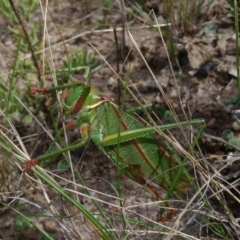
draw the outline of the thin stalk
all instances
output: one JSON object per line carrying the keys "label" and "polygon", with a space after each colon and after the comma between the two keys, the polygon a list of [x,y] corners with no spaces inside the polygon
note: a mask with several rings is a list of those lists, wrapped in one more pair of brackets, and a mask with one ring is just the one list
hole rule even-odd
{"label": "thin stalk", "polygon": [[240,64],[239,55],[239,27],[238,10],[238,5],[236,0],[234,0],[234,7],[235,23],[236,39],[236,61],[237,75],[238,91],[238,98],[240,103],[240,72],[239,68],[240,66],[239,62]]}
{"label": "thin stalk", "polygon": [[13,83],[13,79],[14,77],[17,64],[18,56],[19,56],[19,52],[21,41],[21,37],[19,37],[18,40],[17,46],[17,50],[16,54],[12,68],[12,72],[10,73],[9,80],[9,84],[10,82],[9,87],[7,100],[6,107],[6,113],[8,113],[10,100],[11,98],[12,93],[12,89],[14,85]]}

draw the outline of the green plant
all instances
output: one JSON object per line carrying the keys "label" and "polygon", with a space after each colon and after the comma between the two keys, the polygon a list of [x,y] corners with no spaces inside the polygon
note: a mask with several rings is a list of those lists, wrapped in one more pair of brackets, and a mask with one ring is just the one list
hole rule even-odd
{"label": "green plant", "polygon": [[[0,1],[0,11],[4,16],[10,20],[12,26],[8,25],[9,30],[15,35],[16,40],[21,39],[21,44],[20,42],[19,50],[24,53],[28,53],[29,51],[29,46],[23,33],[21,26],[22,23],[19,22],[19,20],[13,10],[8,0],[4,0]],[[37,0],[20,0],[17,7],[17,11],[19,11],[19,14],[23,17],[24,21],[28,23],[32,22],[31,18],[36,12],[39,4]],[[31,27],[28,26],[28,32],[32,46],[34,46],[35,50],[39,50],[40,45],[41,41],[41,26],[38,21],[35,21]]]}
{"label": "green plant", "polygon": [[20,216],[20,218],[19,216],[16,220],[15,218],[14,226],[15,230],[20,232],[27,228],[31,225],[26,219]]}
{"label": "green plant", "polygon": [[[76,74],[81,74],[82,68],[80,68],[87,65],[91,72],[92,71],[100,64],[99,60],[97,60],[96,56],[97,55],[93,53],[89,53],[87,50],[83,50],[79,52],[72,52],[67,60],[63,59],[63,69],[68,70],[68,72],[72,72],[73,70],[71,69],[74,69],[74,72],[76,72]],[[75,70],[79,67],[80,67],[79,71]]]}
{"label": "green plant", "polygon": [[240,68],[239,70],[240,63],[240,59],[239,44],[239,40],[240,22],[240,17],[239,19],[240,13],[240,2],[235,0],[228,0],[229,5],[230,3],[230,7],[231,8],[227,9],[230,14],[230,18],[234,21],[235,25],[236,39],[236,63],[237,73],[238,91],[238,98],[240,102]]}
{"label": "green plant", "polygon": [[[37,12],[38,0],[20,0],[17,6],[14,6],[12,2],[7,0],[0,1],[0,11],[8,20],[8,29],[13,33],[16,46],[16,51],[13,64],[7,80],[0,76],[0,81],[1,105],[6,114],[12,119],[17,120],[21,119],[24,124],[31,123],[31,116],[27,115],[24,109],[24,104],[29,103],[31,97],[25,93],[25,90],[36,81],[36,68],[33,66],[38,64],[40,57],[37,59],[34,54],[34,64],[26,59],[20,59],[20,55],[21,53],[25,54],[39,49],[41,42],[40,30],[40,25],[38,21],[32,22],[32,16]],[[28,33],[25,32],[26,26],[28,23]],[[24,84],[22,82],[24,78]],[[39,71],[38,66],[37,69]]]}

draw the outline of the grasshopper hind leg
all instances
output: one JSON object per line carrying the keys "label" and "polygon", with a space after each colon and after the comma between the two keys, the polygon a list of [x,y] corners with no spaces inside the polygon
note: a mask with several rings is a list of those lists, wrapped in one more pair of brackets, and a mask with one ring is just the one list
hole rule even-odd
{"label": "grasshopper hind leg", "polygon": [[[141,166],[137,165],[131,165],[131,167],[128,167],[128,169],[125,173],[127,176],[133,180],[146,188],[152,193],[156,196],[156,198],[160,200],[160,201],[164,201],[164,197],[160,194],[153,184],[147,180],[143,177],[144,175],[139,172],[140,171],[139,168]],[[168,202],[164,202],[164,205],[168,207],[169,211],[169,212],[166,217],[165,217],[158,213],[157,216],[157,221],[162,223],[170,221],[176,216],[176,210],[171,207]],[[138,168],[138,171],[135,171],[137,170]],[[138,174],[135,173],[138,172]],[[131,170],[132,168],[132,172]]]}

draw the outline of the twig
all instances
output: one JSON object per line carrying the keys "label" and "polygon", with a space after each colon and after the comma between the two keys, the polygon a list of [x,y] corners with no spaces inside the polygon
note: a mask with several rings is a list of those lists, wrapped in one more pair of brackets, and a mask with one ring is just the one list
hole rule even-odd
{"label": "twig", "polygon": [[32,59],[36,69],[37,69],[38,79],[40,82],[41,80],[41,72],[39,67],[38,64],[34,51],[32,45],[30,41],[30,39],[25,27],[23,20],[22,21],[21,17],[12,0],[9,0],[9,2],[19,22],[21,27],[22,27],[23,32],[26,38],[27,43],[29,47],[31,53]]}
{"label": "twig", "polygon": [[226,106],[219,100],[219,97],[218,97],[214,99],[215,101],[218,105],[219,106],[227,113],[230,114],[233,119],[239,124],[240,124],[240,119],[235,115],[240,112],[238,111],[240,110],[233,110],[233,111],[231,110]]}
{"label": "twig", "polygon": [[[233,148],[238,151],[240,151],[240,147],[238,147],[235,145],[219,137],[216,137],[212,135],[205,133],[204,133],[201,135],[207,138],[209,138],[222,143],[227,145]],[[195,133],[199,132],[195,129],[193,129],[193,132]]]}
{"label": "twig", "polygon": [[[117,60],[116,58],[117,64],[117,73],[120,74],[119,59],[120,61],[119,56],[119,48],[117,35],[116,28],[114,28],[114,37],[116,45],[116,50]],[[120,97],[121,98],[120,96],[122,95],[121,92],[121,87],[119,79],[118,82],[118,104],[119,106],[121,101]]]}

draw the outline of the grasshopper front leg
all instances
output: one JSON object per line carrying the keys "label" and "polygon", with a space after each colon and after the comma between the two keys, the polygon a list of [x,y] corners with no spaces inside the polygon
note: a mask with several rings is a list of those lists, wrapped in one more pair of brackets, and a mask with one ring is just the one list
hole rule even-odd
{"label": "grasshopper front leg", "polygon": [[[85,146],[89,139],[88,129],[88,125],[87,124],[83,124],[80,128],[80,131],[82,138],[79,142],[68,146],[63,149],[58,150],[39,157],[35,159],[31,159],[26,161],[22,164],[22,169],[24,172],[30,169],[34,166],[38,165],[40,162],[59,155],[68,151],[74,150],[81,147]],[[76,127],[76,126],[73,122],[67,127],[70,131],[70,128]]]}

